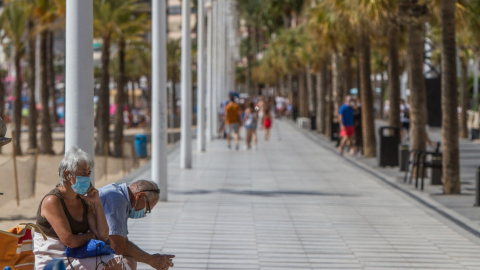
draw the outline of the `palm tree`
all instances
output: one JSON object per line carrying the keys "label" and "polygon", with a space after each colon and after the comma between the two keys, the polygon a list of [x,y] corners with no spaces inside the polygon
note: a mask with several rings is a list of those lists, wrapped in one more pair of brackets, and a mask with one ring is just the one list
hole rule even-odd
{"label": "palm tree", "polygon": [[171,121],[170,125],[173,127],[179,126],[177,124],[178,120],[177,113],[177,107],[176,86],[179,81],[180,77],[180,67],[181,53],[180,40],[179,39],[175,40],[167,40],[167,55],[169,56],[167,60],[167,73],[168,79],[171,83],[171,96],[170,94],[171,113],[170,117]]}
{"label": "palm tree", "polygon": [[459,155],[458,132],[457,103],[456,63],[455,16],[456,0],[442,0],[442,132],[443,158],[442,162],[443,166],[442,172],[443,184],[445,194],[460,194],[460,178]]}
{"label": "palm tree", "polygon": [[22,154],[20,137],[21,131],[21,111],[22,107],[21,94],[23,81],[22,80],[21,61],[27,42],[28,27],[27,24],[31,11],[31,7],[26,1],[13,1],[9,2],[6,2],[0,20],[4,33],[2,39],[4,46],[10,46],[13,54],[9,56],[13,61],[15,68],[16,77],[14,87],[15,96],[13,117],[14,127],[14,136],[15,150],[18,155]]}
{"label": "palm tree", "polygon": [[94,153],[103,155],[105,150],[105,144],[108,144],[110,135],[109,130],[110,123],[109,108],[109,99],[110,91],[109,86],[110,76],[109,72],[110,54],[110,47],[112,43],[112,37],[117,29],[119,28],[121,23],[125,23],[125,14],[132,14],[135,10],[137,6],[135,0],[99,0],[94,2],[93,8],[94,14],[94,34],[102,39],[102,51],[101,56],[102,68],[98,104],[96,116],[97,130],[97,139]]}
{"label": "palm tree", "polygon": [[137,16],[132,21],[133,14],[124,13],[125,17],[118,23],[119,27],[116,32],[118,36],[118,44],[119,71],[117,83],[117,94],[116,111],[114,123],[114,147],[113,154],[118,157],[122,156],[122,145],[124,124],[123,109],[125,102],[125,95],[124,90],[126,82],[125,67],[125,57],[127,45],[127,39],[129,42],[136,41],[141,41],[140,36],[138,35],[145,33],[149,24],[147,21],[145,16]]}
{"label": "palm tree", "polygon": [[261,27],[260,15],[262,5],[261,1],[257,0],[248,0],[246,1],[239,1],[238,6],[239,12],[240,17],[245,20],[247,32],[247,36],[244,43],[245,45],[245,54],[247,62],[246,73],[246,83],[247,91],[251,96],[253,93],[251,87],[251,71],[254,60],[257,56],[253,54],[252,48],[253,42],[252,35],[258,31]]}
{"label": "palm tree", "polygon": [[35,28],[35,24],[33,19],[29,19],[28,24],[29,32],[32,34],[29,40],[28,45],[28,51],[29,73],[29,79],[28,83],[29,89],[29,112],[28,123],[29,127],[28,131],[29,137],[29,149],[37,149],[37,127],[38,123],[37,118],[36,104],[35,89],[36,75],[35,77],[36,69],[36,35],[33,35]]}
{"label": "palm tree", "polygon": [[[38,29],[40,41],[39,59],[40,61],[39,65],[40,83],[39,87],[40,91],[42,107],[40,117],[42,129],[41,129],[40,152],[46,154],[54,154],[53,148],[52,127],[52,118],[50,114],[49,101],[53,94],[54,83],[51,78],[53,70],[53,41],[52,26],[58,17],[56,4],[60,3],[56,0],[35,0],[34,3],[33,17],[38,25]],[[54,103],[55,105],[55,99],[53,96]]]}
{"label": "palm tree", "polygon": [[422,150],[426,150],[426,120],[427,116],[426,105],[426,90],[423,67],[425,36],[425,23],[429,17],[429,10],[426,4],[424,4],[417,0],[401,0],[399,6],[399,17],[402,23],[406,24],[408,28],[408,44],[407,63],[409,82],[410,93],[411,123],[411,149]]}
{"label": "palm tree", "polygon": [[[332,97],[327,99],[329,103],[326,114],[329,118],[326,123],[327,131],[330,131],[330,124],[332,121],[336,122],[336,116],[343,99],[344,90],[342,86],[342,57],[341,53],[354,42],[355,36],[351,22],[348,18],[349,16],[345,9],[345,6],[339,7],[337,0],[331,0],[322,2],[310,10],[308,22],[309,28],[312,32],[314,37],[317,41],[321,40],[331,52],[332,89]],[[333,113],[329,108],[332,107]]]}

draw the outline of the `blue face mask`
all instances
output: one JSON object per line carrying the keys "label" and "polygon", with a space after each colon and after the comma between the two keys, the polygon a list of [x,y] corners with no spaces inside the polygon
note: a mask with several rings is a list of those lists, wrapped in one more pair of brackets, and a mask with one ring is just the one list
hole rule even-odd
{"label": "blue face mask", "polygon": [[72,189],[78,194],[81,195],[85,194],[88,190],[90,186],[90,177],[88,176],[76,176],[76,181],[75,185],[72,185]]}
{"label": "blue face mask", "polygon": [[[146,216],[145,212],[146,210],[146,208],[141,209],[139,210],[135,210],[135,208],[136,207],[133,207],[130,213],[129,217],[133,219],[135,219],[142,218]],[[137,203],[135,203],[135,206],[136,206]]]}

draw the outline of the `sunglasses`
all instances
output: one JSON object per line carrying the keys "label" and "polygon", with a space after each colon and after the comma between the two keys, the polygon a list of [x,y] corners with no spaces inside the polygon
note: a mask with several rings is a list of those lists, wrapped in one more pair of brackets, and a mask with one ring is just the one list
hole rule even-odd
{"label": "sunglasses", "polygon": [[[153,192],[157,194],[161,193],[159,189],[151,189],[149,190],[145,190],[139,191],[139,193],[142,192]],[[145,214],[147,214],[151,213],[151,210],[148,198],[146,197],[145,196],[146,200],[147,208]]]}

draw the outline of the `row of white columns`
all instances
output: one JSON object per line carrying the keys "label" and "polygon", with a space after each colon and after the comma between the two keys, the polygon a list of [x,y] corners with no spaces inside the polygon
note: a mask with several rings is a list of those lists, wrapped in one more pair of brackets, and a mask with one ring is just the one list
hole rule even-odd
{"label": "row of white columns", "polygon": [[[235,31],[235,20],[231,18],[233,13],[234,1],[226,0],[198,0],[198,17],[197,102],[197,150],[201,152],[206,150],[206,140],[212,141],[217,133],[220,103],[226,99],[228,92],[234,90],[235,73],[233,53],[231,46]],[[93,0],[66,0],[66,116],[65,149],[67,150],[76,145],[94,157],[93,60]],[[158,183],[161,190],[160,201],[167,201],[167,100],[166,9],[166,2],[152,0],[152,137],[152,179]],[[191,0],[182,0],[182,47],[181,70],[181,123],[180,168],[192,168],[192,85],[191,62],[191,30],[190,26]]]}

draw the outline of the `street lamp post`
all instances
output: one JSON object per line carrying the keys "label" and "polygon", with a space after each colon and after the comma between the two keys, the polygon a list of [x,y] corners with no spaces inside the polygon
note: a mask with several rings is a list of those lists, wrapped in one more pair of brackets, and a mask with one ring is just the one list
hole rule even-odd
{"label": "street lamp post", "polygon": [[166,2],[162,1],[152,0],[152,91],[152,116],[151,120],[152,136],[152,162],[151,171],[152,179],[159,185],[160,191],[160,201],[167,201],[168,181],[167,162],[167,101],[167,69],[166,64],[167,60],[166,49]]}
{"label": "street lamp post", "polygon": [[[94,157],[94,111],[93,100],[94,96],[93,65],[93,0],[66,0],[66,93],[65,150],[75,145]],[[94,177],[92,174],[91,180],[94,185]]]}
{"label": "street lamp post", "polygon": [[191,14],[190,0],[182,0],[182,30],[181,53],[181,65],[182,69],[181,80],[181,131],[180,158],[180,167],[183,169],[192,168],[191,140],[191,123],[192,111],[191,104],[192,100],[191,71],[191,47],[190,24],[190,12]]}

